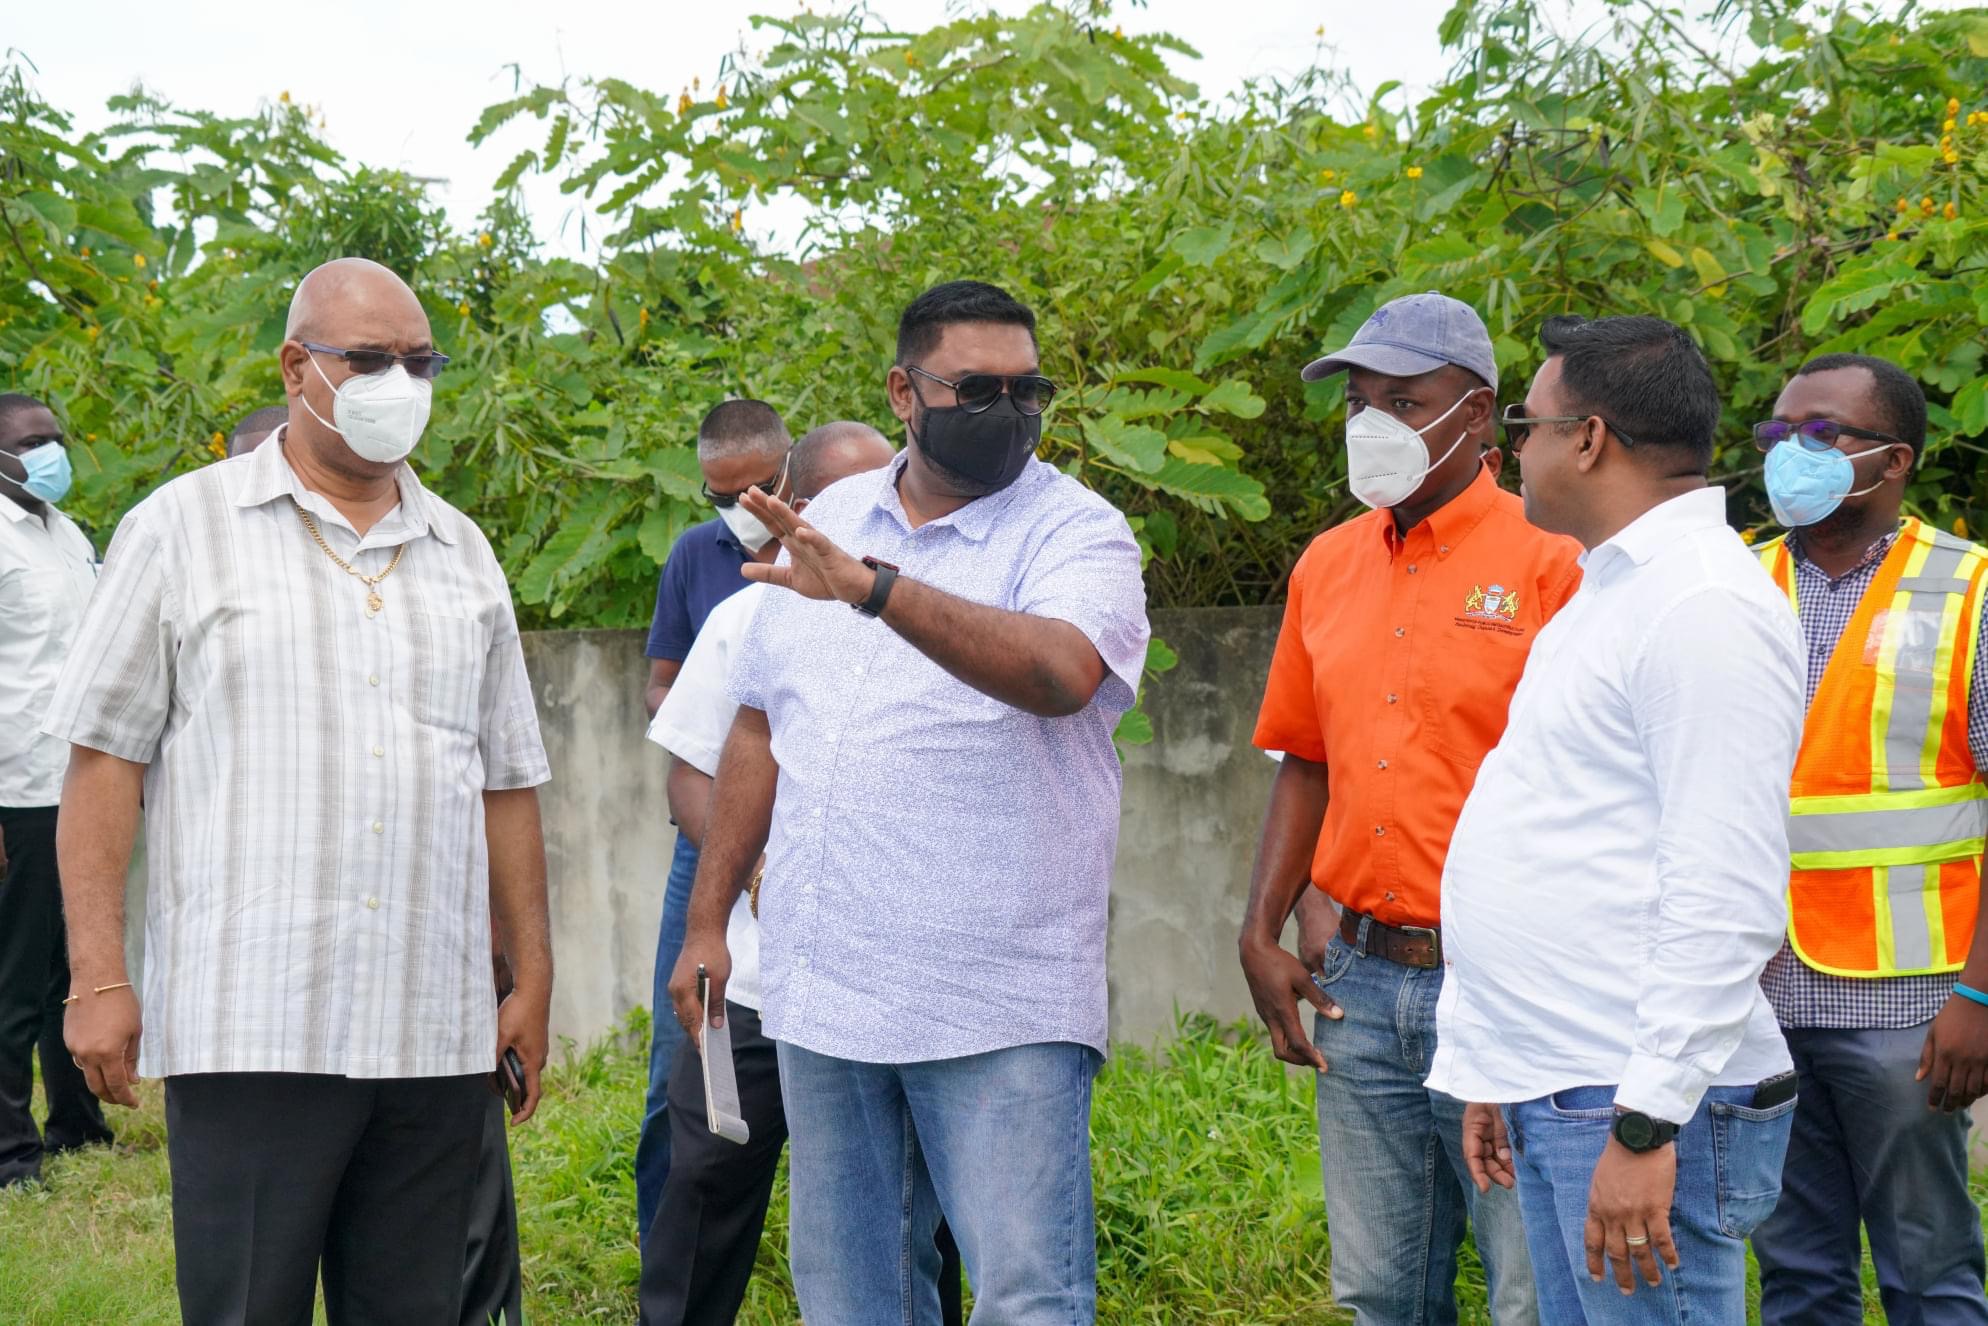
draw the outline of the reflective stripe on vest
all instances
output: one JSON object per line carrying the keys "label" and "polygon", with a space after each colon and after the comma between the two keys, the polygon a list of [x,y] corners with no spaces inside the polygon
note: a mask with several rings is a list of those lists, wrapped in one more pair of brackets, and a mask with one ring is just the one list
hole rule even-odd
{"label": "reflective stripe on vest", "polygon": [[[1965,962],[1980,890],[1979,861],[1988,839],[1988,792],[1967,748],[1965,708],[1973,671],[1988,550],[1907,519],[1842,635],[1813,700],[1795,775],[1788,828],[1791,857],[1790,940],[1805,964],[1838,975],[1868,977],[1956,970]],[[1760,549],[1761,561],[1798,609],[1793,558],[1782,539]]]}

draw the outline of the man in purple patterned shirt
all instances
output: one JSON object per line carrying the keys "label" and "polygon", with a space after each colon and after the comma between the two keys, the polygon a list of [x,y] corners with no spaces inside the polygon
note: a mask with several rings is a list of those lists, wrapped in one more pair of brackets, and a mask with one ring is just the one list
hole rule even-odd
{"label": "man in purple patterned shirt", "polygon": [[759,905],[765,1035],[776,1041],[790,1132],[792,1271],[805,1318],[845,1326],[938,1320],[934,1231],[942,1212],[956,1234],[980,1315],[1013,1326],[1093,1319],[1096,1269],[1088,1136],[1091,1085],[1106,1045],[1105,928],[1121,783],[1111,732],[1134,700],[1149,641],[1138,549],[1122,515],[1035,455],[1053,385],[1040,375],[1032,312],[998,288],[963,280],[927,290],[903,314],[887,393],[910,444],[888,468],[831,485],[800,520],[786,504],[756,491],[742,499],[787,549],[778,565],[746,568],[748,576],[785,588],[762,603],[734,666],[730,691],[740,707],[721,758],[684,950],[669,988],[686,1030],[702,1018],[695,973],[710,972],[712,1025],[723,1018],[726,920],[764,845],[767,859]]}
{"label": "man in purple patterned shirt", "polygon": [[1764,1326],[1851,1326],[1863,1320],[1860,1225],[1867,1234],[1887,1320],[1919,1326],[1988,1326],[1982,1229],[1968,1186],[1968,1110],[1988,1079],[1988,957],[1979,898],[1988,737],[1988,632],[1982,620],[1988,549],[1901,516],[1907,486],[1925,443],[1928,410],[1919,384],[1894,363],[1864,355],[1830,354],[1808,361],[1778,396],[1773,419],[1756,426],[1770,499],[1789,536],[1764,549],[1764,560],[1794,601],[1808,645],[1809,722],[1794,782],[1790,935],[1762,976],[1800,1077],[1779,1205],[1754,1234]]}

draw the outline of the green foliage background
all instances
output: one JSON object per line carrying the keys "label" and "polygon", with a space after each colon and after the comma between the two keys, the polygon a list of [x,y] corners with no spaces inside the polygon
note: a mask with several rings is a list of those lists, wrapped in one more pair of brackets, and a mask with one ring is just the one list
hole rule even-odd
{"label": "green foliage background", "polygon": [[[294,280],[323,258],[364,253],[408,275],[454,356],[416,464],[493,535],[529,626],[644,623],[656,566],[701,508],[691,439],[701,413],[726,394],[768,398],[799,428],[840,416],[889,422],[881,390],[898,308],[927,284],[968,274],[1007,285],[1040,311],[1045,370],[1066,387],[1047,423],[1044,454],[1120,504],[1140,531],[1155,606],[1271,602],[1308,537],[1346,514],[1337,382],[1304,387],[1296,369],[1392,295],[1437,287],[1480,307],[1496,335],[1510,400],[1538,364],[1534,328],[1549,312],[1652,312],[1684,323],[1706,348],[1728,397],[1719,460],[1743,522],[1766,517],[1745,425],[1767,414],[1785,375],[1813,352],[1850,347],[1891,356],[1919,376],[1934,402],[1934,440],[1910,500],[1947,528],[1982,523],[1978,459],[1988,428],[1982,325],[1988,321],[1988,10],[1841,9],[1814,19],[1786,0],[1724,0],[1696,24],[1645,0],[1618,0],[1611,21],[1571,41],[1549,35],[1536,3],[1456,4],[1442,28],[1456,65],[1418,105],[1391,84],[1364,101],[1326,64],[1212,104],[1168,68],[1177,39],[1118,27],[1108,0],[1062,0],[1014,17],[969,15],[922,33],[891,32],[865,10],[754,21],[763,57],[726,57],[707,82],[675,92],[604,79],[523,88],[470,129],[475,142],[522,122],[544,136],[510,163],[477,231],[452,230],[418,181],[341,160],[288,97],[235,121],[133,95],[114,101],[112,128],[84,135],[39,95],[22,59],[0,71],[0,386],[53,398],[77,441],[78,513],[103,541],[120,513],[167,476],[212,461],[217,432],[280,395],[273,354]],[[513,185],[539,172],[612,221],[587,263],[540,254]],[[798,246],[772,252],[747,238],[772,202],[806,221]]]}

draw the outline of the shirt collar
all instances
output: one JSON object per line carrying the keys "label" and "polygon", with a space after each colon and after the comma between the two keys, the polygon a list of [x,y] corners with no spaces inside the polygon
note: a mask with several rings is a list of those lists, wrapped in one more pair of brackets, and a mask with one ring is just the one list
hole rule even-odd
{"label": "shirt collar", "polygon": [[[286,496],[299,502],[307,492],[288,463],[283,448],[287,433],[287,423],[249,454],[244,475],[233,498],[237,508],[252,508]],[[399,491],[401,516],[405,523],[409,540],[430,533],[445,544],[453,545],[458,541],[434,508],[435,501],[404,461],[395,471],[394,478]]]}
{"label": "shirt collar", "polygon": [[[20,523],[34,518],[33,514],[28,511],[10,498],[0,496],[0,514],[4,514],[8,521],[12,523]],[[45,509],[53,510],[53,507],[45,503]]]}
{"label": "shirt collar", "polygon": [[[950,526],[972,542],[984,541],[1003,512],[1014,503],[1018,494],[1027,488],[1043,481],[1045,472],[1054,473],[1053,467],[1032,458],[1015,481],[1000,491],[973,499],[952,513],[926,522],[924,528]],[[908,462],[910,452],[908,447],[899,452],[890,464],[876,473],[875,507],[894,517],[908,530],[913,526],[903,507],[898,489],[899,478]]]}
{"label": "shirt collar", "polygon": [[[1870,545],[1856,566],[1844,575],[1854,574],[1879,561],[1887,554],[1899,535],[1903,523],[1901,519],[1900,527],[1881,536]],[[1791,530],[1785,541],[1797,564],[1811,566],[1820,571],[1806,553],[1801,540],[1799,530]]]}
{"label": "shirt collar", "polygon": [[1500,491],[1490,470],[1480,464],[1478,473],[1464,490],[1405,533],[1399,531],[1391,513],[1386,511],[1379,512],[1384,543],[1391,555],[1399,551],[1420,531],[1426,530],[1427,536],[1436,546],[1438,560],[1446,558],[1493,510]]}
{"label": "shirt collar", "polygon": [[1647,511],[1616,534],[1581,557],[1581,564],[1624,558],[1637,565],[1646,564],[1661,551],[1688,535],[1704,529],[1725,525],[1726,493],[1722,485],[1708,484],[1704,488],[1687,492],[1667,500]]}

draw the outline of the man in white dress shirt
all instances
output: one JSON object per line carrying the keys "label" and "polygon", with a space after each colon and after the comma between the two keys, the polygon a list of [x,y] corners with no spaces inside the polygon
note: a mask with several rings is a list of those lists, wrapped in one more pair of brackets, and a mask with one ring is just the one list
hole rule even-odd
{"label": "man in white dress shirt", "polygon": [[[67,745],[37,732],[95,581],[95,552],[88,538],[56,507],[70,488],[70,471],[61,426],[47,405],[28,396],[0,393],[0,679],[0,921],[0,1187],[37,1178],[45,1155],[112,1139],[99,1105],[63,1045],[61,1006],[70,982],[54,839]],[[45,1129],[38,1128],[30,1110],[37,1044],[48,1108]]]}
{"label": "man in white dress shirt", "polygon": [[1683,331],[1654,317],[1555,318],[1541,332],[1548,356],[1522,406],[1507,412],[1508,449],[1519,458],[1527,518],[1584,545],[1581,589],[1539,634],[1514,697],[1504,737],[1484,761],[1453,838],[1441,892],[1450,975],[1438,1003],[1438,1047],[1428,1085],[1470,1101],[1464,1146],[1477,1184],[1517,1182],[1544,1321],[1599,1324],[1745,1321],[1745,1238],[1775,1205],[1794,1103],[1791,1061],[1758,977],[1783,935],[1788,785],[1803,722],[1804,648],[1792,611],[1725,520],[1724,491],[1706,481],[1721,404],[1705,360]]}
{"label": "man in white dress shirt", "polygon": [[[484,1112],[500,1055],[516,1051],[526,1080],[521,1122],[537,1104],[552,976],[537,788],[548,776],[508,588],[487,540],[467,518],[424,488],[404,461],[427,424],[432,378],[443,367],[418,298],[395,274],[368,260],[338,259],[299,283],[279,361],[291,412],[283,433],[250,453],[170,481],[123,518],[44,727],[72,745],[59,839],[73,972],[66,1040],[100,1098],[134,1105],[137,1075],[165,1078],[179,1298],[191,1326],[308,1324],[320,1268],[330,1322],[430,1326],[457,1320]],[[143,795],[149,872],[143,1026],[123,947],[123,884]],[[500,1008],[492,993],[492,914],[516,981]]]}

